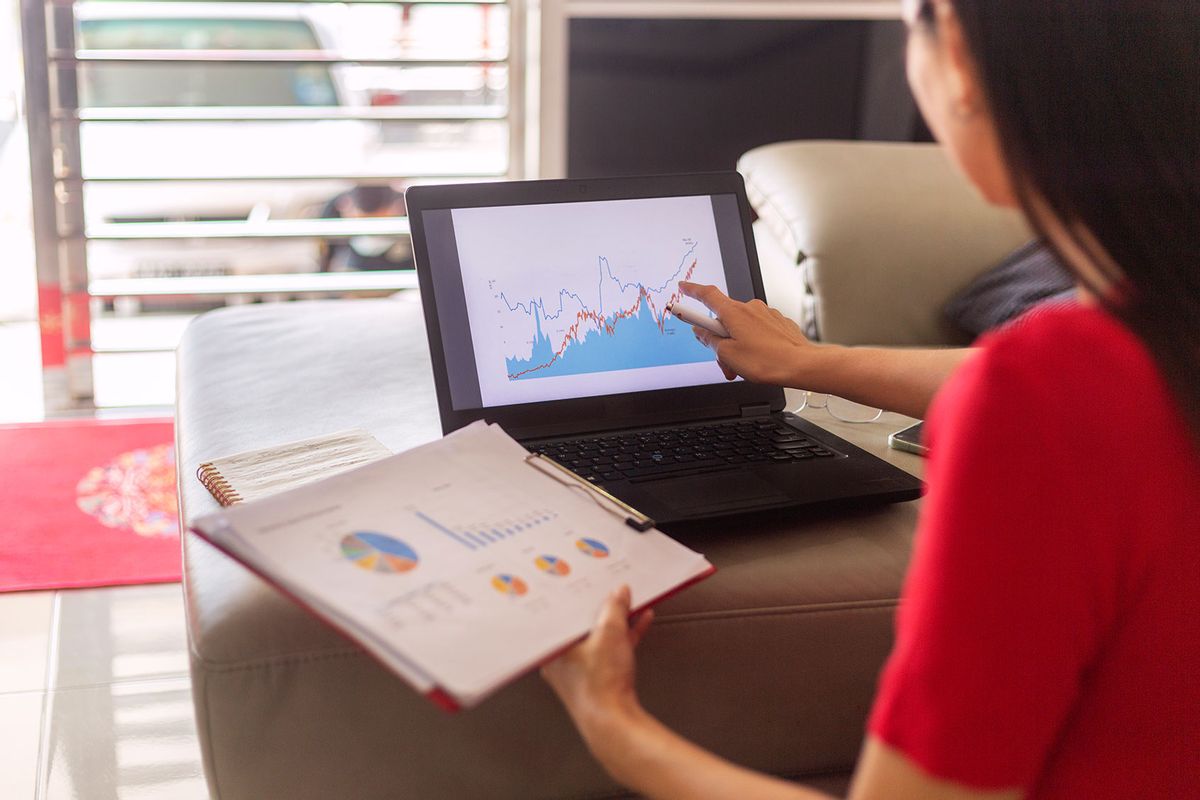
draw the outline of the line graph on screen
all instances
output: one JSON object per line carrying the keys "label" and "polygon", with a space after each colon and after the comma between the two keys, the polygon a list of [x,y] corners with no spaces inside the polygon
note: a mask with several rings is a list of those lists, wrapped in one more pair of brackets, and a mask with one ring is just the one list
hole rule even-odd
{"label": "line graph on screen", "polygon": [[712,361],[713,353],[693,337],[690,326],[667,313],[666,308],[680,297],[678,281],[693,279],[698,266],[696,241],[683,239],[684,251],[678,261],[661,269],[639,268],[643,280],[629,280],[615,273],[609,259],[601,255],[596,258],[595,297],[581,287],[564,287],[545,295],[514,301],[494,280],[488,283],[506,318],[503,328],[524,329],[520,343],[510,341],[510,353],[505,359],[505,372],[510,381]]}
{"label": "line graph on screen", "polygon": [[[680,280],[713,285],[728,293],[725,260],[711,197],[700,195],[458,209],[451,212],[458,255],[479,401],[483,408],[719,383],[725,380],[713,352],[697,342],[690,327],[665,311],[678,296]],[[470,398],[471,386],[464,377],[464,394]]]}

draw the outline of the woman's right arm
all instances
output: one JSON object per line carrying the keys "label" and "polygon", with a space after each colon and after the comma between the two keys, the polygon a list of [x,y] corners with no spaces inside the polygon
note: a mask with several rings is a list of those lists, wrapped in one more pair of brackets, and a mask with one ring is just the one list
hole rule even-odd
{"label": "woman's right arm", "polygon": [[819,382],[808,388],[814,391],[836,395],[875,408],[882,408],[923,419],[933,398],[950,375],[977,351],[971,348],[915,349],[897,349],[831,346],[822,346],[819,369]]}
{"label": "woman's right arm", "polygon": [[793,321],[758,300],[745,303],[730,299],[715,286],[680,283],[683,293],[702,302],[720,318],[731,338],[720,338],[700,328],[694,329],[698,338],[714,349],[728,378],[739,376],[751,381],[786,386],[839,396],[866,405],[924,419],[929,403],[948,377],[976,351],[970,348],[918,349],[893,349],[816,344],[807,339]]}

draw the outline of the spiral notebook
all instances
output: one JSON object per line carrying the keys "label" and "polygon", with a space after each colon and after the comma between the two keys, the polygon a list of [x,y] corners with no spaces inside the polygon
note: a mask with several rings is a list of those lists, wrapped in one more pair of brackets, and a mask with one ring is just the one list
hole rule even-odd
{"label": "spiral notebook", "polygon": [[267,496],[334,475],[391,455],[391,451],[364,429],[352,429],[333,434],[236,454],[201,464],[196,476],[223,507]]}
{"label": "spiral notebook", "polygon": [[244,564],[303,607],[339,631],[412,686],[448,710],[474,705],[507,683],[549,659],[587,633],[605,596],[620,583],[630,585],[635,608],[648,606],[715,571],[702,556],[654,529],[652,521],[544,456],[531,454],[497,426],[478,422],[429,444],[255,501],[244,501],[195,521],[191,530]]}

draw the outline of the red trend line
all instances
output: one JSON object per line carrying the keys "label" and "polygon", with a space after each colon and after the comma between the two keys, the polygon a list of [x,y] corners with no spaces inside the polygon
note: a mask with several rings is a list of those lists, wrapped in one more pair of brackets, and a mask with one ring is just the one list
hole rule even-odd
{"label": "red trend line", "polygon": [[[637,300],[631,308],[618,311],[607,318],[594,311],[582,310],[577,313],[576,318],[565,334],[562,342],[551,359],[545,363],[507,376],[512,381],[527,374],[549,367],[562,357],[572,340],[579,341],[577,337],[581,325],[585,322],[593,323],[606,334],[615,335],[615,323],[619,320],[636,316],[644,300],[654,316],[659,332],[663,332],[665,321],[665,309],[682,297],[678,290],[671,294],[664,310],[660,312],[644,286],[640,286]],[[682,280],[690,281],[699,260],[693,260]]]}

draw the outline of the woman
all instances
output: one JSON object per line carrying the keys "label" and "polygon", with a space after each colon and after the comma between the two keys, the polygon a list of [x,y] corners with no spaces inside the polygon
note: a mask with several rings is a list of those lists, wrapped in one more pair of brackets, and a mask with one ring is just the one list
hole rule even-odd
{"label": "woman", "polygon": [[[1200,4],[1178,0],[913,0],[903,5],[910,36],[907,68],[913,91],[934,132],[962,171],[993,203],[1019,207],[1078,278],[1081,304],[1034,314],[988,339],[973,353],[897,355],[813,346],[782,316],[759,303],[737,304],[712,287],[684,287],[718,314],[732,337],[710,342],[728,374],[871,399],[871,386],[891,385],[894,395],[876,402],[920,413],[940,386],[927,418],[932,450],[914,557],[897,623],[897,642],[882,677],[850,796],[855,798],[1200,797],[1200,379]],[[610,597],[590,638],[543,671],[596,756],[617,780],[653,798],[810,798],[820,794],[728,764],[669,731],[640,708],[633,683],[634,647],[649,625],[649,612],[628,625],[628,591]]]}

